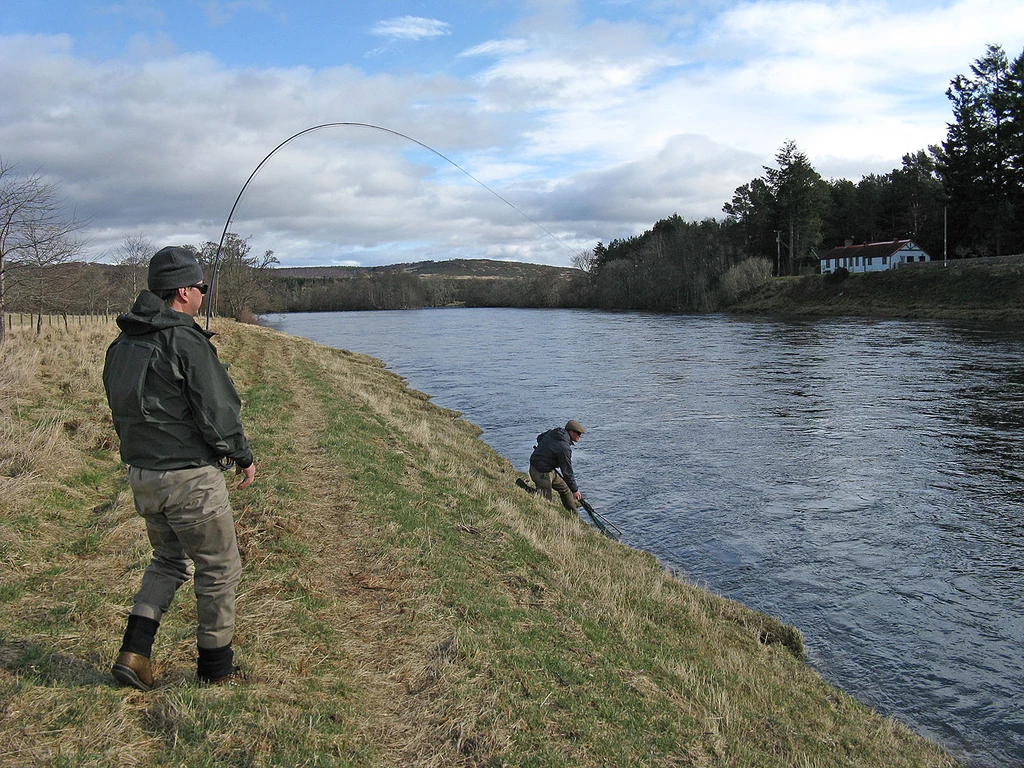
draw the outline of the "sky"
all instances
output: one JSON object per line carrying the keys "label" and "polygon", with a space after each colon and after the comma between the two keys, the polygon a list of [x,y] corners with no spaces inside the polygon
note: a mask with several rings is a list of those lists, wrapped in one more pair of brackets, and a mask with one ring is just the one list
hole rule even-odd
{"label": "sky", "polygon": [[1017,0],[720,0],[446,0],[306,1],[302,0],[6,0],[0,19],[0,160],[22,174],[37,174],[55,184],[69,212],[83,223],[83,256],[111,262],[126,238],[144,238],[153,245],[218,243],[225,228],[247,240],[254,254],[272,251],[282,266],[387,264],[456,258],[489,258],[565,266],[597,244],[642,233],[673,213],[690,220],[721,217],[736,188],[763,174],[787,140],[793,142],[823,177],[852,179],[899,168],[903,156],[943,141],[951,116],[948,83],[998,43],[1012,60],[1024,51],[1024,4]]}

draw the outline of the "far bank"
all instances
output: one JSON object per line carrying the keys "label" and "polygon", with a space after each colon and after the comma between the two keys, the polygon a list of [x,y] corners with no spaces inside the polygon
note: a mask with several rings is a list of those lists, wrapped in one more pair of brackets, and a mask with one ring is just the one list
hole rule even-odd
{"label": "far bank", "polygon": [[1020,322],[1020,311],[1024,297],[1024,255],[1001,258],[939,261],[880,272],[850,274],[844,279],[837,275],[815,275],[774,278],[727,308],[727,312],[739,314],[765,314],[789,316],[858,316],[888,318],[940,319],[987,322]]}

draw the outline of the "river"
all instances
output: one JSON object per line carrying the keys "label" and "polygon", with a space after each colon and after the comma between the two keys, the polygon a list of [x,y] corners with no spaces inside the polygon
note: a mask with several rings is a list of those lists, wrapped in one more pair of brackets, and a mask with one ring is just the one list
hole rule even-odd
{"label": "river", "polygon": [[589,501],[624,531],[623,543],[652,553],[672,572],[798,627],[805,636],[809,665],[842,690],[943,745],[971,767],[1024,766],[1024,714],[1017,702],[1024,682],[1024,329],[932,322],[848,319],[790,321],[564,310],[439,309],[411,311],[273,315],[266,324],[285,332],[380,358],[411,385],[482,428],[484,440],[525,472],[536,434],[576,417],[588,430],[573,453],[577,478]]}

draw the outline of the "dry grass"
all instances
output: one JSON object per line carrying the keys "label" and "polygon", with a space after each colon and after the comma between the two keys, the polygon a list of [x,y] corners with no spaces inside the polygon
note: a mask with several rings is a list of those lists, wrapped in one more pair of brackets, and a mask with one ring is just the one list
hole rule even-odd
{"label": "dry grass", "polygon": [[257,485],[231,494],[245,567],[239,600],[238,658],[266,681],[243,690],[206,689],[194,682],[194,599],[184,589],[163,622],[154,655],[159,686],[148,694],[114,687],[107,671],[149,550],[120,466],[99,378],[103,350],[115,333],[111,324],[36,337],[16,331],[1,352],[0,557],[4,568],[0,622],[0,765],[290,765],[419,766],[782,765],[946,766],[951,759],[895,722],[873,714],[824,683],[784,646],[798,647],[799,634],[771,619],[671,577],[650,556],[611,542],[552,505],[517,491],[513,467],[478,440],[478,429],[412,391],[377,361],[261,329],[223,322],[215,339],[241,393],[258,463]]}

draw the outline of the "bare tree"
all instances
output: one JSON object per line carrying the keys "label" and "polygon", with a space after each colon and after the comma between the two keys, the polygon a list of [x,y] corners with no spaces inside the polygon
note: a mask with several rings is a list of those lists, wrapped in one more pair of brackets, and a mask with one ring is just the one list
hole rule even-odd
{"label": "bare tree", "polygon": [[[263,311],[267,300],[267,278],[272,265],[279,263],[272,250],[265,251],[262,256],[250,255],[251,248],[247,239],[243,239],[233,233],[229,232],[221,252],[213,295],[208,298],[216,313],[242,320]],[[217,250],[217,243],[205,242],[201,250],[200,262],[210,266],[211,276],[214,258]]]}
{"label": "bare tree", "polygon": [[66,254],[68,247],[78,248],[74,234],[83,226],[73,216],[68,218],[57,195],[57,186],[44,180],[39,174],[24,176],[18,175],[16,167],[0,159],[0,344],[5,340],[7,288],[11,270],[16,271],[34,259],[56,258],[58,254]]}
{"label": "bare tree", "polygon": [[112,251],[112,258],[117,268],[114,281],[115,300],[117,304],[125,309],[131,306],[138,293],[147,286],[148,263],[155,251],[155,247],[150,239],[140,236],[129,236]]}
{"label": "bare tree", "polygon": [[598,254],[594,251],[581,251],[574,254],[571,259],[571,266],[587,273],[592,273],[598,261]]}
{"label": "bare tree", "polygon": [[82,265],[70,263],[80,251],[81,243],[67,228],[67,222],[42,222],[35,221],[26,223],[23,234],[24,244],[16,261],[11,262],[21,302],[33,313],[37,315],[37,336],[41,331],[43,313],[55,313],[64,316],[66,325],[68,310],[75,298],[75,293],[81,283]]}

